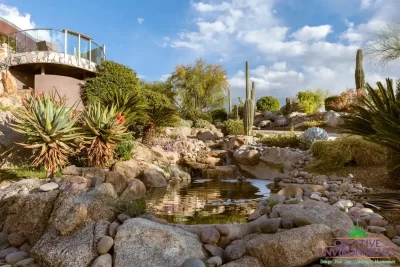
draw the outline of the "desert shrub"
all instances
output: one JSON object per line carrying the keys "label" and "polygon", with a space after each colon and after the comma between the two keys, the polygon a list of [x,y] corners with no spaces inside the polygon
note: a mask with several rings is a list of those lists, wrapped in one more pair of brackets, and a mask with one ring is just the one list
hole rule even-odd
{"label": "desert shrub", "polygon": [[198,119],[200,120],[196,120],[194,124],[194,127],[197,128],[205,128],[205,127],[210,125],[211,123],[209,121],[202,119]]}
{"label": "desert shrub", "polygon": [[181,119],[177,122],[176,127],[189,127],[189,128],[193,127],[193,122],[194,121]]}
{"label": "desert shrub", "polygon": [[301,136],[297,135],[292,132],[289,134],[281,134],[277,135],[265,136],[262,138],[260,142],[265,145],[269,147],[274,147],[272,146],[284,148],[287,147],[296,148],[300,147],[301,141]]}
{"label": "desert shrub", "polygon": [[280,105],[279,100],[271,96],[263,96],[265,97],[261,97],[256,103],[257,110],[262,111],[276,111],[280,109]]}
{"label": "desert shrub", "polygon": [[334,103],[338,101],[339,100],[339,96],[337,95],[332,96],[328,97],[324,100],[325,104],[325,110],[327,111],[332,110],[338,112],[337,110],[333,110],[334,106]]}
{"label": "desert shrub", "polygon": [[214,124],[218,122],[225,122],[227,119],[228,115],[225,109],[223,108],[219,109],[216,109],[211,112],[212,120]]}
{"label": "desert shrub", "polygon": [[226,134],[231,135],[242,135],[244,134],[244,130],[243,121],[241,120],[236,120],[228,119],[224,124],[224,126]]}
{"label": "desert shrub", "polygon": [[132,200],[128,200],[120,199],[119,200],[115,202],[115,210],[117,214],[121,214],[122,213],[128,215],[132,218],[145,214],[146,214],[147,210],[146,202],[145,199]]}
{"label": "desert shrub", "polygon": [[342,92],[339,96],[335,96],[329,97],[325,100],[325,109],[328,110],[332,110],[338,112],[352,112],[353,107],[352,106],[356,103],[358,99],[365,95],[365,91],[363,90],[349,89],[345,92]]}
{"label": "desert shrub", "polygon": [[314,120],[312,121],[304,121],[303,124],[303,128],[308,129],[308,128],[317,127],[324,127],[326,126],[326,122],[322,120],[317,120],[319,121]]}
{"label": "desert shrub", "polygon": [[115,145],[115,155],[116,159],[126,161],[126,160],[130,160],[132,158],[133,154],[132,150],[135,148],[135,140],[132,133],[128,133],[125,137],[123,141]]}
{"label": "desert shrub", "polygon": [[346,137],[342,137],[331,141],[315,142],[312,146],[311,150],[315,158],[314,162],[311,164],[310,169],[317,171],[334,171],[350,165],[363,166],[385,166],[386,162],[386,149],[383,147],[366,140],[361,137],[353,136],[348,136]]}
{"label": "desert shrub", "polygon": [[315,112],[315,106],[316,96],[313,92],[309,91],[305,91],[307,92],[298,92],[297,96],[299,103],[299,105],[302,110],[303,111],[308,114],[311,114]]}
{"label": "desert shrub", "polygon": [[210,121],[208,122],[212,122],[212,118],[211,114],[197,110],[193,109],[185,111],[184,110],[181,114],[181,117],[186,120],[190,120],[194,122],[194,123],[198,120],[200,119]]}

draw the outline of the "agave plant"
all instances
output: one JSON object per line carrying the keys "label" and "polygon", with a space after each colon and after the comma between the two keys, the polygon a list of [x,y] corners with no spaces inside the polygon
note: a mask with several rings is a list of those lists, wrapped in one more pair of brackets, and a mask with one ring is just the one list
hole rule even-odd
{"label": "agave plant", "polygon": [[115,105],[111,105],[111,107],[105,107],[100,104],[100,102],[96,102],[88,105],[83,113],[82,120],[84,131],[84,143],[89,147],[85,147],[88,158],[88,165],[104,168],[114,159],[114,145],[123,141],[126,134],[125,118],[117,109]]}
{"label": "agave plant", "polygon": [[344,116],[344,123],[341,127],[343,132],[362,136],[367,139],[373,142],[384,146],[389,149],[388,158],[389,175],[398,183],[400,176],[400,103],[400,99],[396,98],[395,92],[393,89],[393,81],[390,79],[386,79],[386,88],[381,82],[377,82],[378,90],[373,89],[368,83],[366,86],[367,95],[362,97],[353,107],[354,113]]}
{"label": "agave plant", "polygon": [[40,149],[39,155],[37,155],[32,164],[37,166],[43,163],[48,176],[52,176],[56,172],[58,168],[65,166],[68,161],[68,156],[74,153],[77,146],[77,141],[81,135],[80,128],[75,125],[79,117],[75,110],[75,104],[71,107],[67,107],[65,97],[60,97],[56,90],[49,94],[42,94],[22,99],[23,108],[15,110],[13,114],[16,118],[16,122],[11,125],[14,130],[27,136],[26,142],[18,144],[30,149]]}
{"label": "agave plant", "polygon": [[328,139],[328,135],[326,131],[324,129],[317,127],[313,127],[308,129],[304,132],[302,143],[308,148],[310,148],[313,143],[314,142],[318,140],[326,140]]}

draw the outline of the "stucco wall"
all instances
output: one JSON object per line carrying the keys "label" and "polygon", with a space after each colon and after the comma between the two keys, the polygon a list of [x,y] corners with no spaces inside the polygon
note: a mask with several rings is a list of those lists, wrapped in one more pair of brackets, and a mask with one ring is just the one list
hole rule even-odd
{"label": "stucco wall", "polygon": [[[80,100],[79,92],[82,81],[74,78],[64,76],[52,75],[42,75],[38,74],[40,75],[35,75],[35,92],[39,93],[43,92],[48,93],[57,88],[58,94],[67,96],[67,104],[71,105]],[[79,107],[83,106],[80,102]]]}

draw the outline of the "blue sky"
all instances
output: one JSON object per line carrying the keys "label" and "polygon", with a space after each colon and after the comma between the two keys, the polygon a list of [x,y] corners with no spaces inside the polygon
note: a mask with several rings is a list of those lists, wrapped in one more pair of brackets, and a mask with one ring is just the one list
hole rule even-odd
{"label": "blue sky", "polygon": [[[164,78],[173,71],[176,65],[193,63],[197,58],[202,57],[208,62],[222,64],[227,71],[233,94],[234,102],[240,96],[244,97],[244,63],[247,59],[250,63],[250,79],[256,82],[257,98],[266,95],[272,95],[284,102],[284,97],[293,97],[298,91],[319,88],[327,89],[334,95],[354,86],[355,51],[388,22],[396,20],[400,9],[400,1],[396,0],[231,0],[219,1],[215,0],[191,1],[178,0],[114,1],[58,1],[0,0],[0,15],[22,28],[42,28],[69,29],[88,35],[100,44],[107,44],[107,58],[131,67],[143,78],[150,81]],[[376,65],[367,58],[365,63],[367,82],[374,83],[387,77],[397,77],[400,65],[397,61],[384,68]]]}

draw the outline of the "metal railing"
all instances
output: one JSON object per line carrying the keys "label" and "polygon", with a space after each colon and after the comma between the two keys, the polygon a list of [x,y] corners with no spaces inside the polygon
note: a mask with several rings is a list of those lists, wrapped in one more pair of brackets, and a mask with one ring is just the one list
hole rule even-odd
{"label": "metal railing", "polygon": [[65,30],[44,29],[36,29],[24,30],[12,33],[8,35],[8,55],[13,54],[31,52],[40,52],[38,51],[63,53],[65,59],[69,55],[76,56],[80,65],[81,59],[85,59],[98,65],[101,61],[101,59],[105,59],[105,45],[100,46],[94,42],[92,38],[76,32],[64,29]]}

